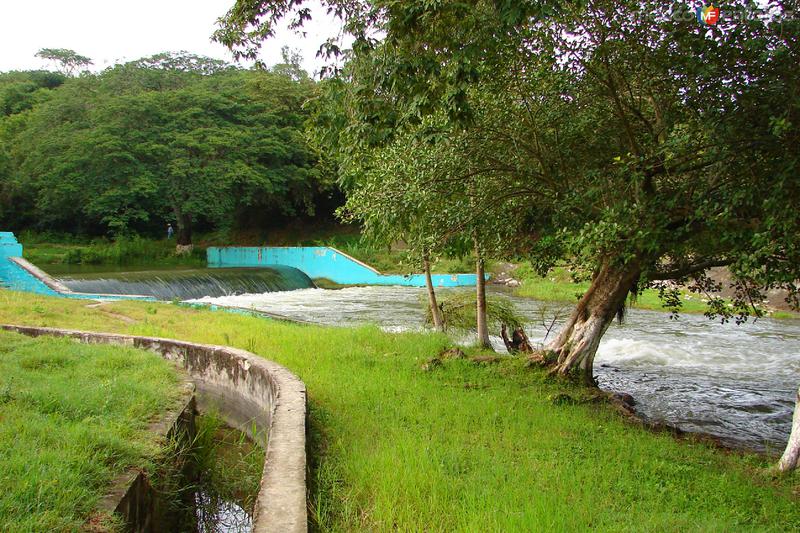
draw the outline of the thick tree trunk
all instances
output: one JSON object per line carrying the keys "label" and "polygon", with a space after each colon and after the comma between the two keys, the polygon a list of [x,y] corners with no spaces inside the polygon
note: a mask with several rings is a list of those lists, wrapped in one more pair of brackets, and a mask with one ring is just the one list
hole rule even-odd
{"label": "thick tree trunk", "polygon": [[429,258],[426,253],[423,257],[423,263],[428,297],[433,323],[436,330],[444,332],[444,326],[441,313],[437,303],[434,287],[432,281],[431,271]]}
{"label": "thick tree trunk", "polygon": [[800,459],[800,388],[796,397],[796,403],[793,418],[792,429],[787,446],[779,462],[778,467],[783,472],[794,470],[797,466]]}
{"label": "thick tree trunk", "polygon": [[192,244],[192,219],[191,215],[185,214],[179,214],[177,218],[177,245],[182,246],[188,246]]}
{"label": "thick tree trunk", "polygon": [[487,348],[492,348],[489,336],[488,328],[485,283],[484,272],[484,260],[477,239],[474,239],[476,263],[476,311],[477,319],[476,324],[478,340],[478,345]]}
{"label": "thick tree trunk", "polygon": [[562,375],[578,375],[588,385],[594,385],[593,370],[593,361],[601,339],[617,313],[623,309],[628,294],[637,282],[640,274],[638,263],[628,264],[623,266],[615,265],[610,261],[604,261],[593,279],[589,289],[583,296],[567,322],[554,340],[545,348],[558,356],[553,370]]}

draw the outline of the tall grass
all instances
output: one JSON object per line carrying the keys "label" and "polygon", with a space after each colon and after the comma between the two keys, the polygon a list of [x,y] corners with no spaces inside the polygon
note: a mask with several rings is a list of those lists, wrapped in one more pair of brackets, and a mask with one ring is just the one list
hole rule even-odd
{"label": "tall grass", "polygon": [[[789,531],[800,529],[800,508],[797,504],[798,476],[776,477],[769,468],[773,459],[755,455],[721,452],[693,439],[678,441],[666,434],[653,434],[627,422],[584,390],[550,380],[542,372],[525,366],[522,358],[505,358],[496,364],[479,364],[463,359],[448,360],[430,372],[422,370],[423,363],[449,345],[447,338],[437,334],[387,334],[374,327],[328,328],[281,323],[246,316],[151,303],[121,302],[90,309],[84,303],[0,291],[0,322],[17,322],[134,333],[245,347],[292,369],[307,383],[310,406],[310,510],[314,528],[324,531]],[[574,402],[555,401],[564,394],[572,395]]]}
{"label": "tall grass", "polygon": [[81,528],[113,478],[133,466],[145,466],[158,454],[158,444],[154,435],[147,430],[149,422],[173,403],[179,395],[178,376],[168,363],[151,353],[126,348],[81,344],[65,339],[43,338],[35,339],[0,331],[0,498],[0,532],[74,531]]}
{"label": "tall grass", "polygon": [[25,258],[34,263],[42,265],[53,264],[84,265],[115,265],[119,266],[143,264],[166,265],[176,264],[197,265],[205,265],[205,249],[197,246],[190,255],[175,255],[175,240],[152,240],[139,237],[126,238],[122,237],[114,241],[102,239],[83,244],[29,243],[23,240]]}

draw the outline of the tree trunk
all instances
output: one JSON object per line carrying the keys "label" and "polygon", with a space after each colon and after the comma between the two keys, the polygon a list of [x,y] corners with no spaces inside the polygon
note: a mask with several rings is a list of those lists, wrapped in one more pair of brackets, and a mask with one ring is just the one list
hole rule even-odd
{"label": "tree trunk", "polygon": [[429,258],[426,252],[423,256],[423,263],[428,297],[431,314],[434,326],[437,331],[444,331],[444,326],[440,310],[437,303],[434,287],[432,281],[431,271]]}
{"label": "tree trunk", "polygon": [[507,350],[510,354],[521,353],[533,353],[533,349],[527,336],[522,327],[517,327],[513,329],[511,338],[508,337],[508,329],[506,324],[502,324],[501,329],[501,337],[503,340]]}
{"label": "tree trunk", "polygon": [[800,388],[796,397],[796,403],[794,412],[791,432],[787,446],[779,462],[778,466],[779,470],[784,472],[794,470],[797,466],[800,459]]}
{"label": "tree trunk", "polygon": [[579,375],[587,385],[595,385],[593,374],[593,361],[601,339],[617,313],[623,310],[628,294],[638,281],[640,274],[639,263],[630,263],[624,266],[614,265],[607,260],[602,262],[601,267],[594,277],[591,284],[557,337],[545,348],[558,356],[553,370],[562,375]]}
{"label": "tree trunk", "polygon": [[182,246],[188,246],[192,245],[192,215],[180,213],[177,217],[177,245]]}
{"label": "tree trunk", "polygon": [[486,293],[485,289],[484,266],[484,260],[478,242],[477,238],[474,238],[476,265],[476,311],[477,319],[476,324],[478,340],[478,345],[485,348],[492,348],[489,336],[487,318]]}

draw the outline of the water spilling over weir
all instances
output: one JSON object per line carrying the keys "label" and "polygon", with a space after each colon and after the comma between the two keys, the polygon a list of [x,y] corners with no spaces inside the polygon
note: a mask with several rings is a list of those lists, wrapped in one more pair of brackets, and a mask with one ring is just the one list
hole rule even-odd
{"label": "water spilling over weir", "polygon": [[219,297],[246,294],[257,294],[311,288],[316,287],[311,279],[304,273],[296,268],[279,266],[267,268],[198,269],[186,270],[126,272],[116,273],[68,274],[58,280],[74,292],[103,294],[151,296],[161,300],[183,300],[207,297]]}

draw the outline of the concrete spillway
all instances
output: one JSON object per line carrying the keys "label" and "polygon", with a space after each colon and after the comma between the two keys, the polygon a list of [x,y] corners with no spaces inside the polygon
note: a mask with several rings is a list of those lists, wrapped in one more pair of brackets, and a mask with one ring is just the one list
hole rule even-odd
{"label": "concrete spillway", "polygon": [[[0,287],[7,289],[53,296],[59,296],[83,299],[98,299],[110,297],[109,295],[103,294],[78,293],[65,286],[26,260],[22,256],[22,247],[12,232],[0,232]],[[124,296],[116,295],[110,296],[117,299],[138,299],[148,300],[153,298],[141,295],[132,294]]]}
{"label": "concrete spillway", "polygon": [[312,288],[316,287],[309,277],[298,269],[278,265],[270,268],[250,269],[246,268],[234,269],[201,269],[166,271],[152,271],[96,274],[85,276],[62,277],[58,280],[71,291],[82,293],[99,293],[113,295],[124,295],[137,294],[151,296],[161,300],[183,300],[207,297],[218,297],[248,294],[254,294]]}

